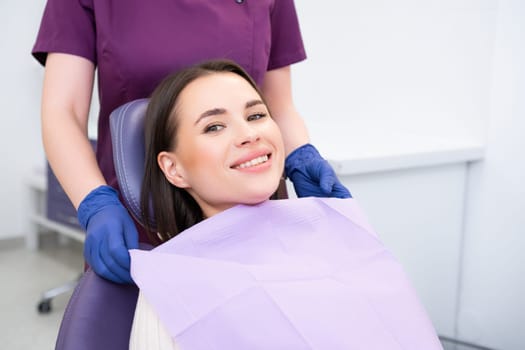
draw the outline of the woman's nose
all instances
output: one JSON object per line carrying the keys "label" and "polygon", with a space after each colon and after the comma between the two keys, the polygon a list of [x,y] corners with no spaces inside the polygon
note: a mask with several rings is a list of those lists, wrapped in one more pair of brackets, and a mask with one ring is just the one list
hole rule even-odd
{"label": "woman's nose", "polygon": [[244,122],[239,125],[237,129],[237,142],[236,142],[238,146],[241,146],[255,142],[260,139],[259,138],[259,133],[256,127],[252,126],[249,122]]}

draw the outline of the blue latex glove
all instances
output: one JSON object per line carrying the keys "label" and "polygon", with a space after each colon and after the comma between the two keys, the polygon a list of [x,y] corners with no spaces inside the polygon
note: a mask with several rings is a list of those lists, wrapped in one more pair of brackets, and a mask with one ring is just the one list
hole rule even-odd
{"label": "blue latex glove", "polygon": [[86,237],[84,245],[84,256],[87,262],[97,274],[109,280],[119,283],[133,283],[130,274],[130,256],[128,250],[138,248],[138,233],[134,223],[129,214],[120,201],[116,190],[108,186],[100,186],[88,194],[79,205],[78,212],[79,222],[86,232]]}
{"label": "blue latex glove", "polygon": [[327,161],[323,159],[315,147],[310,144],[306,144],[294,150],[286,159],[285,164],[285,174],[293,183],[295,191],[298,197],[307,197],[311,196],[318,197],[326,197],[351,198],[351,194],[345,186],[341,184],[333,169]]}

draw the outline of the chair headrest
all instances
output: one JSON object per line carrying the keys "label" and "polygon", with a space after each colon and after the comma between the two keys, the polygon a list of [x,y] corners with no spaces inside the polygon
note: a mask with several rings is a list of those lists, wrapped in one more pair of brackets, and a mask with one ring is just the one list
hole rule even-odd
{"label": "chair headrest", "polygon": [[144,123],[146,111],[149,99],[139,99],[127,103],[114,110],[110,116],[110,128],[113,152],[114,164],[121,193],[124,203],[130,211],[132,216],[140,223],[143,224],[141,219],[140,200],[141,187],[143,178],[145,157],[144,128]]}

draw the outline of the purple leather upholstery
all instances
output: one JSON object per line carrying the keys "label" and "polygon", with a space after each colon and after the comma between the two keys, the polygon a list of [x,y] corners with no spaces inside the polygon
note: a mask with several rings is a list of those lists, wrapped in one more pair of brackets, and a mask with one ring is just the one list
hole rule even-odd
{"label": "purple leather upholstery", "polygon": [[129,339],[135,307],[138,295],[138,288],[134,285],[122,285],[113,283],[102,278],[89,269],[83,275],[73,293],[66,308],[61,324],[56,344],[56,350],[67,350],[120,349],[129,349]]}
{"label": "purple leather upholstery", "polygon": [[144,155],[145,151],[144,140],[144,117],[147,107],[148,99],[139,99],[127,103],[113,111],[110,117],[110,126],[112,142],[114,162],[117,178],[122,196],[126,206],[137,221],[141,223],[140,216],[140,194],[144,168]]}
{"label": "purple leather upholstery", "polygon": [[[58,350],[129,349],[129,338],[139,289],[134,285],[122,285],[113,283],[102,278],[89,269],[83,274],[68,303],[60,327],[55,349]],[[140,216],[140,193],[144,163],[144,152],[143,121],[147,105],[147,98],[130,102],[116,109],[110,116],[110,124],[115,167],[122,197],[126,205],[137,220]],[[140,248],[148,250],[153,247],[142,243]]]}

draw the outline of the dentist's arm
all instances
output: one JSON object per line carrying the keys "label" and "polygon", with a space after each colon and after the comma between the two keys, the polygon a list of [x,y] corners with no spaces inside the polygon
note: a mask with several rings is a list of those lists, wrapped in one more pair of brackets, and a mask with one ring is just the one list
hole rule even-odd
{"label": "dentist's arm", "polygon": [[96,160],[87,132],[89,109],[92,95],[95,69],[93,62],[81,57],[65,54],[49,53],[46,63],[42,99],[42,134],[45,152],[54,173],[78,212],[79,221],[87,233],[84,249],[84,254],[87,262],[97,273],[108,279],[122,283],[131,283],[129,271],[130,260],[128,249],[138,248],[138,235],[133,222],[127,211],[120,202],[116,191],[107,186]]}
{"label": "dentist's arm", "polygon": [[94,64],[88,60],[77,56],[62,54],[49,53],[46,61],[42,100],[42,137],[47,158],[60,183],[75,207],[78,208],[81,201],[91,190],[101,185],[105,185],[105,181],[97,164],[92,147],[89,142],[87,133],[88,117],[94,78]]}

